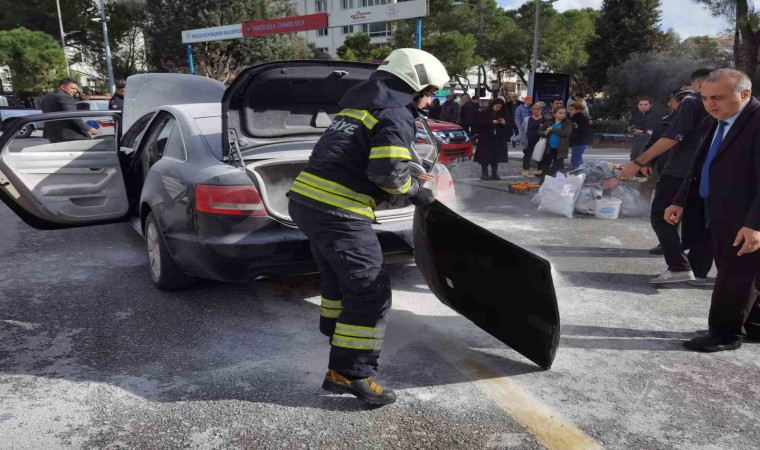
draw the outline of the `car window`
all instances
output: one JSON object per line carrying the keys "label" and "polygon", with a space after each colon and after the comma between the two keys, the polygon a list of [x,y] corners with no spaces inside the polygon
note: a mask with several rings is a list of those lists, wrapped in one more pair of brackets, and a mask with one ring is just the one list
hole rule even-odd
{"label": "car window", "polygon": [[186,160],[184,144],[180,127],[175,125],[172,130],[170,135],[166,143],[165,151],[164,156],[172,158],[177,160],[182,161]]}
{"label": "car window", "polygon": [[154,114],[152,113],[144,116],[137,120],[124,135],[121,142],[122,147],[126,147],[134,150],[139,144],[147,129],[147,126]]}
{"label": "car window", "polygon": [[151,167],[164,156],[168,140],[176,124],[176,119],[168,113],[157,119],[158,120],[155,126],[151,127],[151,133],[149,138],[146,142],[145,148],[142,155],[143,169],[144,177],[147,177],[148,172]]}

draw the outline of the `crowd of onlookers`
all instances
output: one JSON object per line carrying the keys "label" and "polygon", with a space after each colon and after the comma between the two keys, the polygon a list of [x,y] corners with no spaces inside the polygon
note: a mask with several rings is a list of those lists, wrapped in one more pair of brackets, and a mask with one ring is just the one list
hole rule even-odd
{"label": "crowd of onlookers", "polygon": [[[460,124],[476,144],[475,162],[481,164],[483,180],[499,180],[498,164],[508,162],[509,145],[515,148],[519,143],[523,148],[522,173],[523,177],[554,175],[565,168],[565,159],[572,155],[570,163],[573,169],[583,164],[583,153],[591,141],[590,116],[584,94],[578,92],[565,104],[562,98],[554,98],[547,102],[533,102],[532,96],[525,96],[521,101],[516,93],[508,94],[507,98],[495,97],[482,107],[480,98],[463,94],[459,100],[455,94],[448,93],[444,102],[434,99],[428,110],[429,118]],[[542,137],[547,138],[545,154],[537,161],[537,170],[531,175],[531,164],[535,147]]]}

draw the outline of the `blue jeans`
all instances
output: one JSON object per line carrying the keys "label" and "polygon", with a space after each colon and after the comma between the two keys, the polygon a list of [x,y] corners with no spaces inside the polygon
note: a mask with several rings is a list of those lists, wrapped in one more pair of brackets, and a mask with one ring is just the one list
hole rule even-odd
{"label": "blue jeans", "polygon": [[583,164],[583,154],[588,146],[589,145],[578,145],[576,146],[572,146],[571,164],[573,168],[576,168]]}

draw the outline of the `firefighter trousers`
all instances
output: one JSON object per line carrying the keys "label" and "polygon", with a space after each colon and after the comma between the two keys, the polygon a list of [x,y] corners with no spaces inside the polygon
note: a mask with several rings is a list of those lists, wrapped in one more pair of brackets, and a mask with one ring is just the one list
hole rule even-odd
{"label": "firefighter trousers", "polygon": [[370,223],[359,220],[339,217],[290,201],[289,206],[290,216],[309,239],[312,252],[320,271],[321,306],[320,311],[320,332],[330,338],[331,348],[328,367],[350,377],[361,378],[375,376],[389,312],[391,308],[391,289],[390,280],[383,264],[383,255],[377,236]]}

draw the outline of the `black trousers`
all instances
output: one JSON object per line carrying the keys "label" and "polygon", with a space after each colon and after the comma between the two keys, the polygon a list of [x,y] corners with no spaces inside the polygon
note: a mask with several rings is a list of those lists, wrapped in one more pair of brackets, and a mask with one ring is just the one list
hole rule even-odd
{"label": "black trousers", "polygon": [[377,236],[370,223],[364,221],[339,217],[290,201],[289,210],[290,216],[309,239],[312,252],[320,271],[320,288],[322,296],[320,320],[320,332],[330,338],[331,348],[328,367],[346,376],[362,378],[373,376],[377,372],[378,361],[391,304],[391,284],[383,263],[383,255]]}
{"label": "black trousers", "polygon": [[673,204],[673,201],[684,179],[668,175],[662,175],[657,183],[651,210],[650,220],[652,227],[655,232],[662,247],[668,270],[675,272],[693,271],[695,276],[699,278],[706,278],[713,264],[712,245],[708,239],[692,244],[687,257],[684,251],[681,237],[678,231],[678,227],[670,224],[664,220],[665,209]]}
{"label": "black trousers", "polygon": [[542,175],[541,180],[547,175],[551,176],[555,176],[558,171],[564,171],[564,158],[558,158],[558,149],[554,148],[547,147],[542,160],[539,165],[539,169],[543,171]]}
{"label": "black trousers", "polygon": [[538,140],[535,141],[527,140],[527,145],[523,149],[523,153],[522,166],[523,170],[529,170],[531,163],[532,159],[532,155]]}
{"label": "black trousers", "polygon": [[[724,336],[748,336],[754,339],[760,339],[760,267],[747,267],[746,263],[736,256],[724,256],[716,258],[716,264],[718,271],[716,282],[712,297],[709,318],[709,329],[712,334]],[[717,255],[717,244],[714,237],[713,239]]]}

